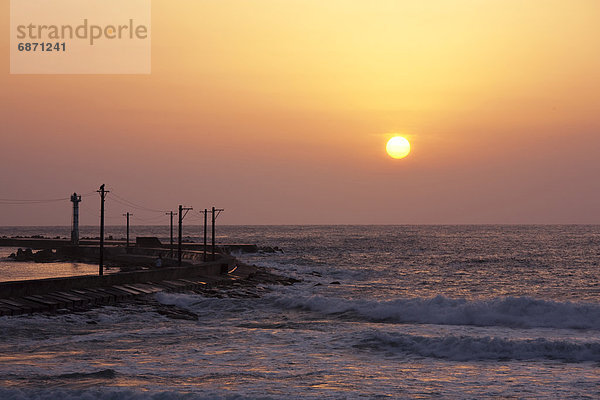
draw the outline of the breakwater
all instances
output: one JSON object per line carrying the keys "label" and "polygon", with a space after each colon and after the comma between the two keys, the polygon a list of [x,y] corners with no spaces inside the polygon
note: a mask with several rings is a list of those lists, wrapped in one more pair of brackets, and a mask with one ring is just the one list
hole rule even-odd
{"label": "breakwater", "polygon": [[122,272],[104,275],[92,275],[16,281],[0,282],[0,298],[5,298],[44,294],[51,292],[75,289],[103,287],[124,284],[155,282],[202,276],[216,276],[227,273],[235,264],[235,258],[224,256],[215,261],[204,263],[200,265],[187,265],[180,267],[173,267],[157,268],[127,272]]}
{"label": "breakwater", "polygon": [[[0,247],[30,248],[35,249],[56,249],[68,247],[72,247],[70,240],[58,238],[19,237],[2,237],[0,240]],[[225,253],[240,252],[252,253],[259,251],[259,247],[254,244],[244,244],[234,243],[232,244],[220,244],[216,245],[216,251]],[[188,243],[184,242],[182,245],[183,250],[205,251],[203,243]],[[83,239],[79,241],[79,246],[88,247],[97,247],[100,242],[96,239]],[[123,240],[104,240],[105,246],[116,246],[125,247],[127,243]],[[160,241],[156,240],[156,245],[152,247],[170,250],[169,245],[160,243]],[[209,251],[212,249],[210,243],[205,250]],[[135,243],[132,243],[131,249],[135,247]]]}
{"label": "breakwater", "polygon": [[[150,294],[160,291],[187,290],[198,288],[211,282],[236,279],[253,271],[252,267],[239,268],[237,260],[228,253],[233,251],[246,252],[259,251],[256,245],[233,245],[219,246],[214,254],[207,248],[205,253],[203,244],[191,243],[182,244],[181,263],[176,260],[177,250],[161,244],[156,238],[144,238],[152,241],[139,241],[137,246],[126,247],[126,242],[117,240],[109,240],[105,242],[104,257],[106,264],[120,268],[120,272],[102,275],[92,275],[0,282],[0,315],[17,315],[27,313],[45,311],[53,311],[64,308],[73,309],[99,304],[108,304],[134,296]],[[79,246],[74,246],[67,240],[58,238],[32,237],[0,237],[0,246],[33,249],[38,252],[22,252],[20,256],[28,254],[32,261],[46,262],[70,260],[92,263],[98,260],[100,251],[97,240],[81,240]],[[162,257],[162,267],[156,267],[156,260]]]}
{"label": "breakwater", "polygon": [[98,276],[80,276],[5,282],[0,282],[0,315],[17,315],[38,312],[52,312],[58,309],[74,309],[103,304],[109,304],[136,296],[146,295],[162,291],[179,291],[195,289],[222,280],[233,280],[246,277],[256,270],[248,266],[238,267],[236,258],[226,255],[220,255],[217,260],[198,264],[189,264],[179,267],[156,268]]}

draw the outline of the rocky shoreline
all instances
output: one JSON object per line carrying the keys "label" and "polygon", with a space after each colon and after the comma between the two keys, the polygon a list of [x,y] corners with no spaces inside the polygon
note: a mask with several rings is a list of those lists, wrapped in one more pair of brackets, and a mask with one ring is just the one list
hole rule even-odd
{"label": "rocky shoreline", "polygon": [[[191,319],[199,317],[177,307],[160,304],[153,295],[160,292],[176,292],[193,293],[212,298],[259,298],[272,290],[268,286],[277,285],[292,285],[299,281],[293,278],[278,275],[265,268],[246,264],[230,257],[229,262],[233,265],[233,269],[220,273],[196,274],[190,277],[186,273],[178,278],[147,279],[135,282],[123,281],[122,277],[126,277],[127,273],[113,275],[115,282],[99,286],[91,284],[75,286],[66,282],[70,279],[80,280],[89,278],[83,277],[30,281],[8,283],[4,285],[29,285],[38,283],[43,285],[50,281],[54,288],[50,290],[28,290],[33,293],[0,297],[0,316],[9,316],[38,313],[64,313],[85,311],[100,306],[119,303],[140,302],[153,305],[157,312],[178,319]],[[190,267],[170,268],[173,272],[184,271]],[[162,272],[158,275],[151,271],[141,273],[162,276]]]}
{"label": "rocky shoreline", "polygon": [[[256,270],[244,278],[222,279],[214,281],[206,285],[190,290],[183,291],[189,293],[198,294],[204,297],[211,298],[259,298],[268,293],[272,292],[272,289],[264,285],[278,285],[289,286],[301,281],[296,279],[275,274],[263,267],[245,265],[241,264],[245,268],[250,268]],[[133,302],[145,305],[151,305],[157,313],[173,319],[197,320],[201,317],[198,314],[174,305],[162,304],[153,297],[146,297],[132,300]]]}

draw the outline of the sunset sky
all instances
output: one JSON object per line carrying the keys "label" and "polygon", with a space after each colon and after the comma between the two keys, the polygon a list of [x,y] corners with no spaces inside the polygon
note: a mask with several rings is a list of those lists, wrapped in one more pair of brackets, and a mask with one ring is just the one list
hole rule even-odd
{"label": "sunset sky", "polygon": [[[431,1],[353,0],[152,0],[152,73],[148,75],[10,75],[9,70],[9,1],[2,1],[0,87],[0,199],[51,199],[95,191],[102,183],[121,197],[152,209],[171,210],[182,204],[202,209],[214,206],[225,208],[221,224],[345,224],[600,223],[600,2],[596,0],[435,0]],[[40,205],[0,205],[0,225],[70,225],[69,201]],[[107,198],[107,224],[123,224],[122,212],[135,212],[134,224],[160,219],[161,214],[132,209],[111,200]],[[386,155],[385,144],[396,133],[411,141],[412,151],[408,157],[397,161]],[[98,195],[84,197],[81,224],[97,225]]]}

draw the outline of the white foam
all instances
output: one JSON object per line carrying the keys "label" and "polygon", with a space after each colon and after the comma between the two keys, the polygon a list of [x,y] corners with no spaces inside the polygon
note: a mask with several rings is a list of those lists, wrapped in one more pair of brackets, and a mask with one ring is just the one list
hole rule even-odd
{"label": "white foam", "polygon": [[452,299],[441,296],[430,298],[404,298],[387,301],[351,300],[318,296],[302,297],[286,295],[274,297],[276,303],[283,307],[305,309],[331,315],[340,315],[362,319],[373,322],[414,323],[452,325],[499,326],[527,328],[533,327],[600,330],[600,304],[594,303],[561,302],[535,299],[528,297],[511,297],[474,301],[462,299]]}
{"label": "white foam", "polygon": [[562,340],[551,340],[542,338],[521,340],[493,337],[451,336],[431,337],[393,333],[372,332],[355,347],[360,348],[382,350],[428,357],[448,359],[456,361],[495,360],[525,360],[546,359],[559,360],[571,362],[600,361],[600,342],[581,342]]}
{"label": "white foam", "polygon": [[154,295],[155,298],[159,303],[167,305],[172,305],[183,308],[188,309],[192,309],[199,304],[202,303],[205,298],[195,294],[187,294],[171,293],[159,292]]}

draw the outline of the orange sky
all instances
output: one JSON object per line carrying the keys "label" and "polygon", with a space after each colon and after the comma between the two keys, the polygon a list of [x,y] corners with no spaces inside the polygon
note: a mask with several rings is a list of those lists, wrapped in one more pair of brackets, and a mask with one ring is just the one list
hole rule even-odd
{"label": "orange sky", "polygon": [[[445,1],[259,0],[152,0],[152,75],[9,75],[9,1],[1,2],[0,126],[2,153],[0,160],[0,198],[32,199],[65,197],[74,191],[89,192],[104,183],[122,197],[151,208],[170,209],[181,203],[201,209],[215,205],[227,209],[220,221],[225,224],[438,223],[600,223],[600,23],[600,2],[593,0],[449,0]],[[0,225],[70,224],[69,202],[44,206],[0,206]],[[405,160],[393,160],[385,155],[385,143],[394,132],[410,139],[414,150]],[[107,213],[115,217],[128,210],[117,203],[107,203]],[[82,224],[97,224],[95,213],[82,213]],[[99,199],[92,197],[83,200],[90,210],[98,208]],[[153,218],[157,215],[139,213],[140,218]]]}

